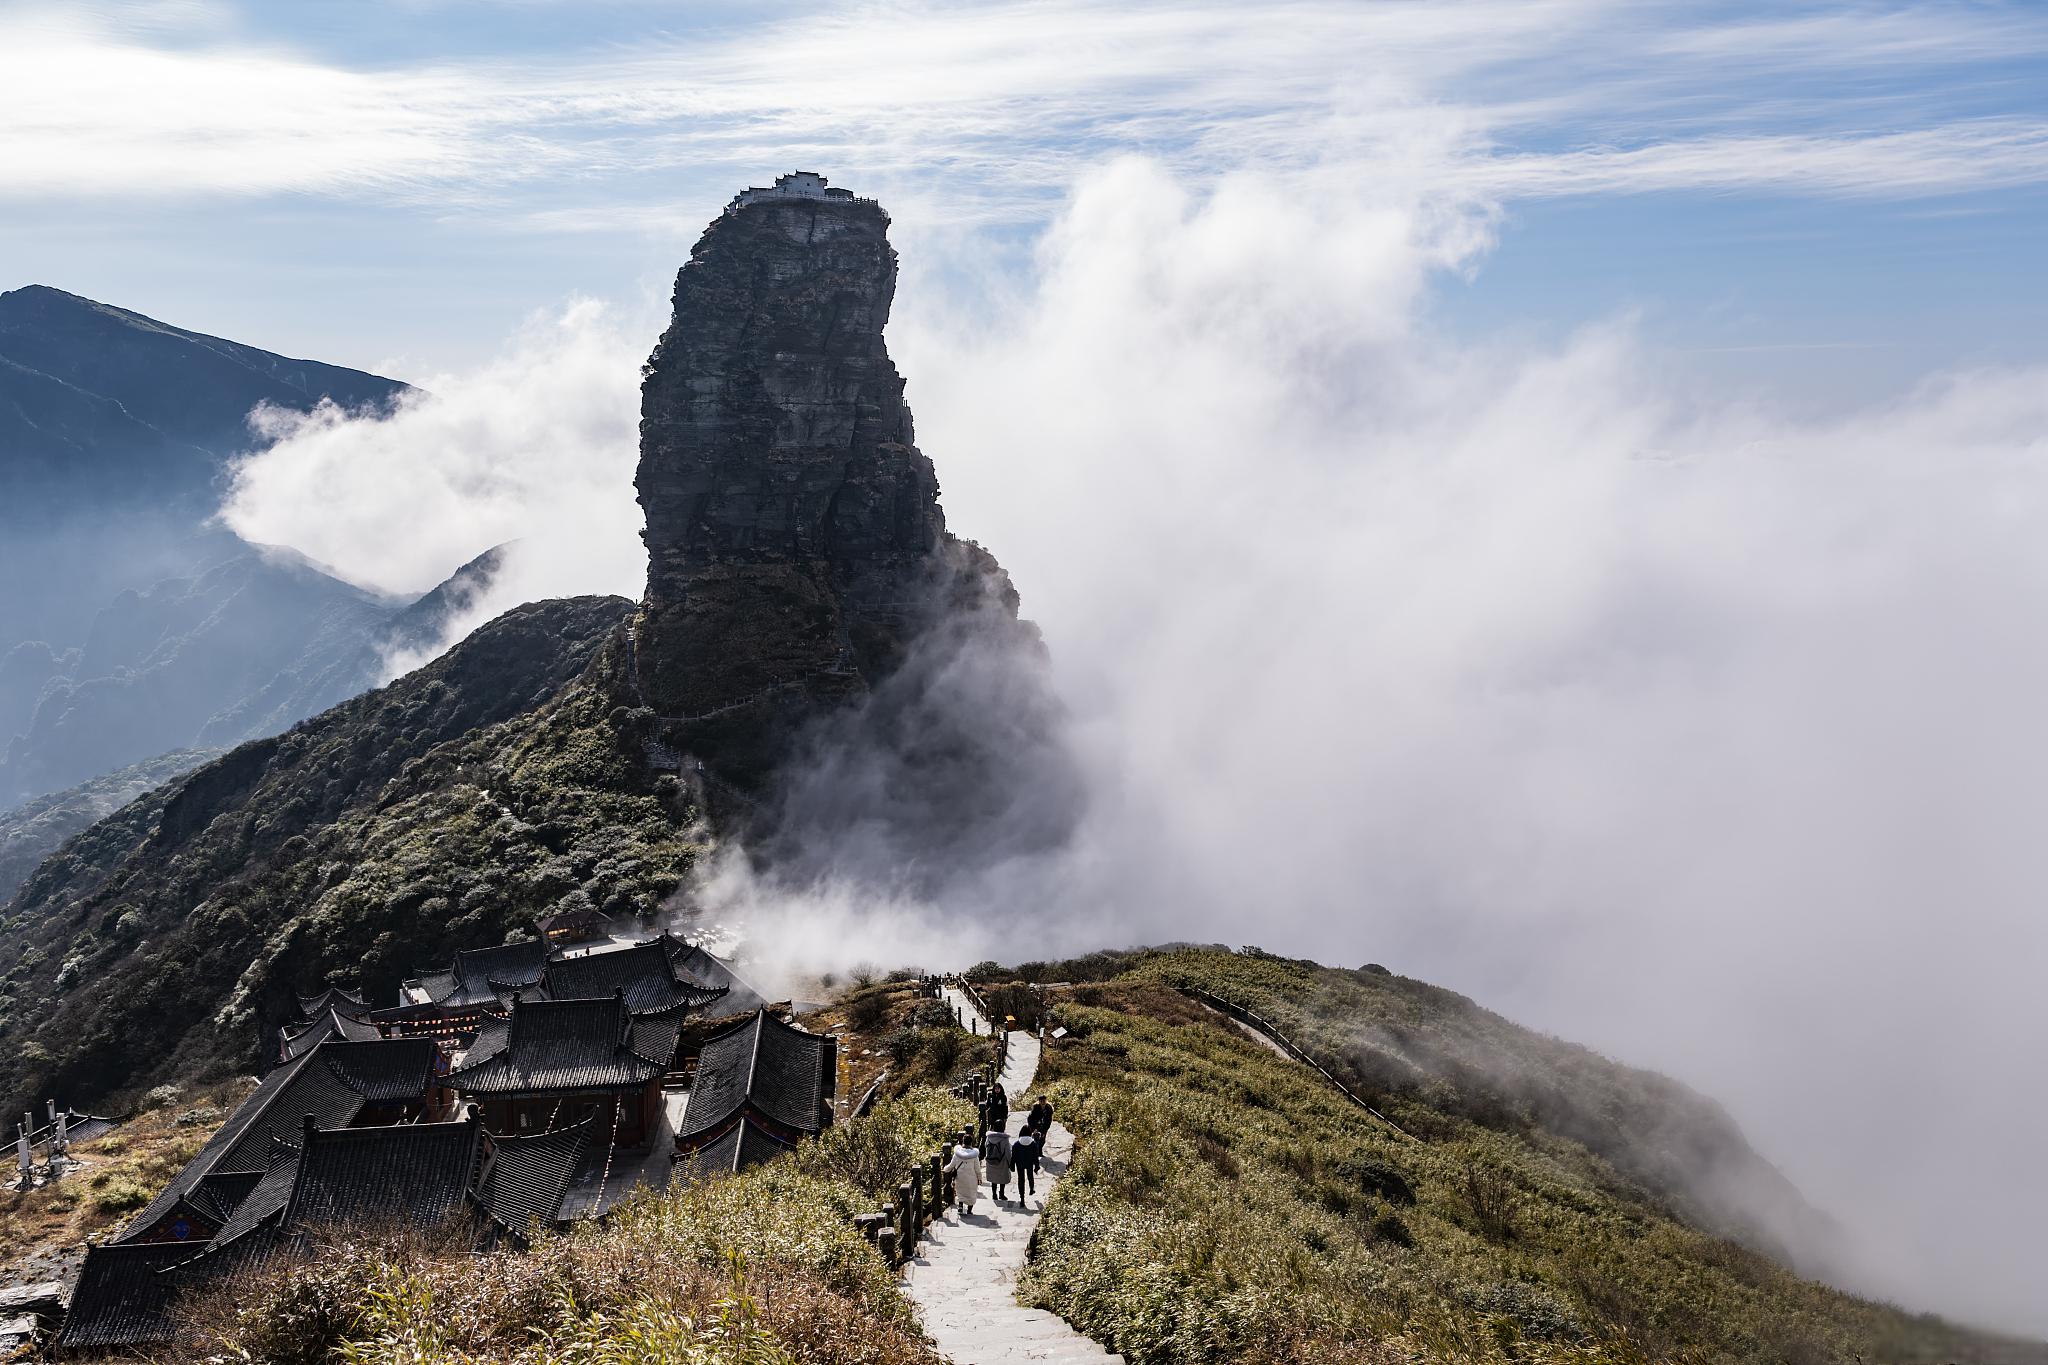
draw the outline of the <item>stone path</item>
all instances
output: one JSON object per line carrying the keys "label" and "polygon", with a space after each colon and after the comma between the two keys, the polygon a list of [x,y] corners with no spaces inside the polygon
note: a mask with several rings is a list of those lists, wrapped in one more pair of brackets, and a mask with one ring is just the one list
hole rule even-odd
{"label": "stone path", "polygon": [[[1014,1290],[1038,1216],[1071,1158],[1073,1135],[1056,1120],[1051,1128],[1034,1195],[1021,1204],[993,1202],[984,1189],[971,1216],[953,1208],[934,1226],[905,1271],[905,1288],[917,1306],[925,1329],[954,1365],[1008,1365],[1025,1362],[1121,1364],[1122,1359],[1075,1330],[1055,1314],[1017,1304]],[[1007,1059],[1000,1081],[1013,1106],[1009,1131],[1020,1130],[1040,1055],[1039,1040],[1026,1032],[1010,1032]],[[944,997],[988,1033],[991,1029],[963,992],[947,986]]]}

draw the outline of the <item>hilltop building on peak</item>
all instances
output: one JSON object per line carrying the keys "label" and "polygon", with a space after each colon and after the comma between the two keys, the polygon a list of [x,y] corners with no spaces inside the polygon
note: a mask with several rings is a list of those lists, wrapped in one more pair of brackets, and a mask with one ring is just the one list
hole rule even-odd
{"label": "hilltop building on peak", "polygon": [[875,204],[875,200],[858,198],[847,189],[830,187],[826,177],[814,172],[796,171],[778,177],[772,187],[750,187],[735,195],[728,205],[728,213],[756,202],[779,200],[802,200],[852,202]]}

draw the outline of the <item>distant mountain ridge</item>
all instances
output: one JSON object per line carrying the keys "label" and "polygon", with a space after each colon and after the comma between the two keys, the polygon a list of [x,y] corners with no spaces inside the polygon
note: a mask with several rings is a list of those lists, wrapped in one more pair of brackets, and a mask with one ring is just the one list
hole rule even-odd
{"label": "distant mountain ridge", "polygon": [[212,524],[234,458],[262,444],[249,419],[258,407],[306,412],[327,401],[352,410],[384,410],[414,390],[398,380],[230,342],[43,285],[0,293],[0,570],[11,590],[0,596],[0,810],[173,750],[225,746],[279,731],[381,681],[390,657],[430,655],[453,611],[491,581],[503,552],[489,551],[416,604],[363,591],[288,549],[252,545]]}
{"label": "distant mountain ridge", "polygon": [[263,405],[308,412],[325,399],[350,409],[388,405],[411,389],[400,381],[315,361],[299,360],[189,330],[47,286],[32,285],[0,294],[0,510],[0,519],[15,520],[23,493],[83,497],[96,510],[114,501],[167,498],[201,518],[212,512],[216,482],[228,458],[254,444],[246,421],[251,410]]}
{"label": "distant mountain ridge", "polygon": [[0,293],[0,574],[30,590],[0,595],[0,655],[24,640],[44,640],[58,652],[81,643],[94,614],[123,589],[144,589],[161,578],[190,574],[239,541],[207,523],[217,509],[231,459],[262,444],[247,422],[259,405],[306,413],[325,400],[356,409],[388,406],[412,390],[398,380],[281,355],[195,332],[40,284]]}
{"label": "distant mountain ridge", "polygon": [[0,814],[0,907],[5,904],[43,861],[69,839],[148,792],[221,754],[217,749],[198,748],[170,752],[105,774],[70,789],[47,795]]}

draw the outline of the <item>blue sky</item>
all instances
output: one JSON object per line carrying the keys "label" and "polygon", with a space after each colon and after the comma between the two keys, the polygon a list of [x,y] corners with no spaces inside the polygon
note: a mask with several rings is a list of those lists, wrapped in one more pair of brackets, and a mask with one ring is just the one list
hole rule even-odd
{"label": "blue sky", "polygon": [[1202,937],[1393,966],[1711,1091],[1869,1254],[1859,1287],[2048,1334],[2037,1281],[2048,1092],[2012,1080],[2039,1073],[2048,789],[2048,463],[2048,6],[2026,3],[1671,3],[1583,0],[680,7],[640,3],[0,4],[0,283],[49,283],[252,343],[427,381],[434,391],[389,417],[316,413],[241,467],[224,517],[250,540],[292,545],[358,582],[419,591],[493,543],[521,545],[473,621],[530,597],[641,590],[637,379],[692,241],[737,188],[801,166],[884,200],[904,266],[890,336],[953,526],[999,556],[1044,632],[1092,786],[1086,843],[928,906],[831,886],[763,940],[876,957],[950,941],[971,959],[1009,953],[1019,921],[1065,946]]}
{"label": "blue sky", "polygon": [[1325,162],[1418,177],[1428,194],[1487,214],[1497,240],[1437,283],[1431,316],[1458,335],[1553,333],[1621,314],[1705,372],[1815,399],[1856,398],[1948,365],[2037,360],[2048,285],[2048,10],[2025,4],[1649,4],[1611,0],[1229,6],[559,4],[536,0],[39,6],[0,7],[0,189],[5,283],[47,282],[285,350],[426,374],[477,361],[529,314],[573,296],[655,299],[697,231],[734,188],[799,163],[886,197],[906,233],[1014,243],[1041,229],[1085,167],[1126,151],[1162,158],[1195,187],[1245,166]]}

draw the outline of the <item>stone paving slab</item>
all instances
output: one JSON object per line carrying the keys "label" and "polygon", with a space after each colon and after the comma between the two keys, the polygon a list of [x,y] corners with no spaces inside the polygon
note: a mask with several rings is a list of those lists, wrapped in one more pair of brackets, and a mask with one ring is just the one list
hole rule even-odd
{"label": "stone paving slab", "polygon": [[[1017,1202],[995,1202],[984,1186],[971,1215],[952,1208],[931,1229],[918,1254],[905,1268],[905,1290],[917,1305],[925,1330],[955,1365],[1023,1365],[1024,1361],[1059,1365],[1121,1365],[1122,1357],[1111,1353],[1054,1314],[1016,1303],[1015,1289],[1037,1218],[1072,1157],[1073,1135],[1057,1120],[1052,1127],[1033,1196]],[[1009,1131],[1020,1131],[1026,1106],[1018,1104],[1034,1081],[1040,1054],[1039,1039],[1019,1030],[1009,1034],[1007,1061],[999,1080],[1014,1106]],[[980,1017],[966,994],[947,986],[945,999],[971,1017]]]}

